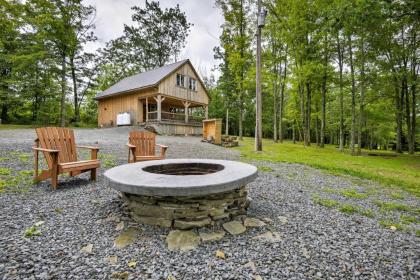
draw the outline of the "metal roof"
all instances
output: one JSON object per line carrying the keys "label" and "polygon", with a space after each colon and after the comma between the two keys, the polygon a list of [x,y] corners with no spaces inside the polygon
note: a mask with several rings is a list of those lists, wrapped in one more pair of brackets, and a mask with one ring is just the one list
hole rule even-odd
{"label": "metal roof", "polygon": [[137,89],[149,87],[157,85],[160,81],[166,77],[185,63],[190,60],[186,59],[181,61],[180,61],[167,65],[161,67],[153,70],[137,74],[125,78],[115,84],[104,91],[100,92],[96,95],[95,99],[100,99],[109,96]]}

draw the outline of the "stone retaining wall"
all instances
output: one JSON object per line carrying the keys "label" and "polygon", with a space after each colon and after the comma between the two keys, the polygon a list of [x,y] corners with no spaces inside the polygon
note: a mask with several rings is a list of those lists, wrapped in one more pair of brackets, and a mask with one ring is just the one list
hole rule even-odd
{"label": "stone retaining wall", "polygon": [[249,203],[247,196],[247,190],[243,187],[227,192],[197,197],[170,197],[146,196],[123,193],[124,207],[135,221],[140,223],[165,227],[171,227],[179,229],[188,229],[198,227],[202,227],[214,224],[216,221],[232,217],[236,215],[245,214]]}

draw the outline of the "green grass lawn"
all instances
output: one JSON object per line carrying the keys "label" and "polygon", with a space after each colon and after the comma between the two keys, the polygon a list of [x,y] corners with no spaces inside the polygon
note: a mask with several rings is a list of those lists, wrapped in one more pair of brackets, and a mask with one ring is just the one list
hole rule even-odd
{"label": "green grass lawn", "polygon": [[[37,125],[27,125],[9,124],[0,124],[0,130],[4,130],[21,129],[32,129],[37,127],[56,126],[58,126],[53,124]],[[91,128],[95,128],[98,126],[95,124],[78,124],[80,125],[76,127],[72,125],[66,127],[81,129],[86,128],[88,129]]]}
{"label": "green grass lawn", "polygon": [[[239,147],[234,149],[241,151],[241,156],[246,160],[263,160],[277,162],[299,163],[328,171],[335,174],[344,174],[377,181],[387,186],[391,186],[402,189],[420,197],[420,154],[413,155],[399,154],[394,157],[395,153],[384,151],[373,151],[363,150],[362,156],[352,156],[347,152],[339,152],[335,145],[327,145],[322,149],[313,144],[309,147],[305,147],[300,143],[293,144],[293,142],[275,143],[271,140],[263,140],[263,152],[254,152],[254,138],[244,138]],[[378,154],[377,156],[368,156],[368,152]]]}
{"label": "green grass lawn", "polygon": [[33,128],[36,126],[30,125],[23,125],[7,124],[0,124],[0,130],[4,130],[19,129],[24,129]]}

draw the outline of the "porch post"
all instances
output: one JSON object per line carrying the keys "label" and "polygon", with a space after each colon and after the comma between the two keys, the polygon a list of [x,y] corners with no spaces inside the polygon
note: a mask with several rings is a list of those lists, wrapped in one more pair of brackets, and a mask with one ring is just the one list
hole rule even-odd
{"label": "porch post", "polygon": [[157,103],[157,120],[160,121],[161,121],[162,117],[162,105],[161,105],[165,98],[166,97],[161,98],[163,97],[159,94],[159,95],[156,96],[158,97],[153,97]]}
{"label": "porch post", "polygon": [[208,119],[208,106],[205,106],[205,119]]}
{"label": "porch post", "polygon": [[187,101],[183,101],[184,106],[185,118],[185,123],[188,123],[188,109],[191,104],[192,103],[190,103]]}
{"label": "porch post", "polygon": [[149,114],[148,116],[149,111],[148,108],[148,97],[146,97],[146,122],[148,122]]}

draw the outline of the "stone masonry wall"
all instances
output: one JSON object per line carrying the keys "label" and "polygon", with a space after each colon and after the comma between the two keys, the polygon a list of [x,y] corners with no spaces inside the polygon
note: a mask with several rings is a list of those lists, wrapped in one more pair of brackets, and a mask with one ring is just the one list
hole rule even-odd
{"label": "stone masonry wall", "polygon": [[250,202],[247,197],[247,193],[245,186],[228,192],[197,197],[171,197],[145,196],[123,193],[124,207],[135,221],[140,223],[165,227],[171,227],[179,229],[188,229],[198,227],[202,227],[214,224],[216,221],[229,218],[236,215],[245,214]]}

